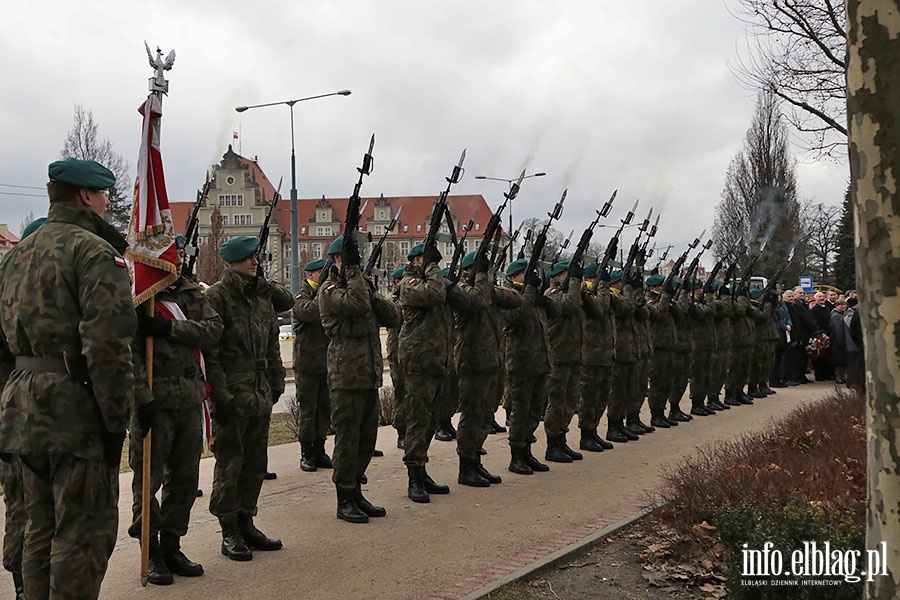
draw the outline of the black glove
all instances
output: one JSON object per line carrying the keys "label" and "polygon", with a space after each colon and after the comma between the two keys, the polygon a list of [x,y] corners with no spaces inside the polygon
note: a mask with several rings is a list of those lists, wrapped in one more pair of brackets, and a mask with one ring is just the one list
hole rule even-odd
{"label": "black glove", "polygon": [[599,281],[608,282],[611,280],[611,273],[608,266],[598,270],[597,277]]}
{"label": "black glove", "polygon": [[542,280],[538,271],[536,269],[526,273],[524,282],[527,286],[531,286],[539,290],[540,290],[542,284]]}
{"label": "black glove", "polygon": [[584,271],[583,267],[580,262],[569,264],[568,270],[569,278],[579,279],[583,278]]}
{"label": "black glove", "polygon": [[341,254],[343,266],[358,266],[361,262],[361,258],[357,242],[351,238],[350,242],[344,244]]}
{"label": "black glove", "polygon": [[476,273],[487,273],[490,268],[490,261],[486,253],[482,253],[481,255],[476,255],[473,267]]}
{"label": "black glove", "polygon": [[676,287],[672,281],[669,279],[663,287],[663,292],[670,295],[674,295],[676,291]]}
{"label": "black glove", "polygon": [[105,460],[109,466],[113,466],[118,468],[121,463],[122,453],[126,432],[106,432],[103,434],[104,454]]}
{"label": "black glove", "polygon": [[156,411],[156,406],[153,402],[138,406],[135,410],[135,415],[142,437],[145,437],[155,423]]}
{"label": "black glove", "polygon": [[212,415],[215,421],[224,426],[230,425],[233,415],[233,411],[231,407],[223,403],[214,404],[214,410]]}
{"label": "black glove", "polygon": [[445,278],[446,288],[449,289],[454,286],[458,283],[461,277],[461,272],[457,269],[453,269]]}
{"label": "black glove", "polygon": [[146,314],[142,309],[138,313],[138,333],[143,337],[166,338],[170,336],[172,328],[171,320],[167,319],[160,314],[156,313],[151,317]]}
{"label": "black glove", "polygon": [[423,260],[425,264],[439,263],[443,258],[436,245],[437,244],[430,244],[425,247],[423,254]]}

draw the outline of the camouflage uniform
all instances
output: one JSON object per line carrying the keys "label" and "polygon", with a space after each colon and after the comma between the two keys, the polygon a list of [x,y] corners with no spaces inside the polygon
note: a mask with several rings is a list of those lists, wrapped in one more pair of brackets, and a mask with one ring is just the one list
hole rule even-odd
{"label": "camouflage uniform", "polygon": [[661,293],[651,290],[648,295],[648,308],[651,324],[651,334],[653,350],[651,359],[650,380],[650,386],[648,394],[648,402],[653,419],[663,418],[670,391],[673,387],[675,358],[675,340],[676,334],[673,306],[670,293]]}
{"label": "camouflage uniform", "polygon": [[765,371],[770,364],[769,359],[770,352],[769,347],[769,338],[771,331],[771,316],[767,306],[761,304],[755,300],[751,300],[750,318],[753,326],[753,341],[751,353],[751,363],[748,378],[749,394],[754,397],[766,397],[765,393],[760,390],[768,380],[771,370]]}
{"label": "camouflage uniform", "polygon": [[588,432],[594,435],[609,401],[610,380],[611,372],[615,359],[615,322],[611,303],[618,304],[621,298],[612,295],[606,282],[600,281],[596,287],[589,289],[585,283],[582,302],[584,313],[584,330],[582,346],[582,366],[578,390],[579,402],[578,406],[579,426],[583,433]]}
{"label": "camouflage uniform", "polygon": [[641,290],[636,290],[635,297],[636,306],[634,313],[634,336],[636,348],[636,359],[634,369],[635,382],[631,397],[628,401],[627,421],[630,426],[638,426],[648,433],[654,429],[643,424],[640,419],[640,412],[647,394],[650,375],[650,360],[653,351],[652,347],[650,329],[649,311],[646,304],[646,299]]}
{"label": "camouflage uniform", "polygon": [[584,329],[584,317],[582,307],[582,279],[573,277],[569,280],[568,288],[564,289],[560,281],[553,281],[544,294],[547,300],[545,304],[548,317],[547,336],[549,347],[548,355],[551,366],[548,382],[548,400],[544,423],[544,428],[548,441],[548,447],[558,443],[563,445],[572,418],[576,411]]}
{"label": "camouflage uniform", "polygon": [[434,405],[433,419],[437,430],[442,430],[450,438],[443,441],[451,441],[455,435],[451,421],[454,414],[459,410],[460,392],[459,373],[453,356],[452,349],[456,342],[457,333],[454,328],[452,309],[446,303],[442,308],[446,330],[449,336],[449,343],[450,351],[447,355],[446,373],[440,386],[441,391]]}
{"label": "camouflage uniform", "polygon": [[402,312],[399,297],[399,286],[396,286],[390,300],[396,309],[400,318],[396,326],[387,329],[387,345],[390,374],[394,390],[394,403],[393,426],[397,432],[399,445],[405,444],[406,426],[406,398],[405,382],[402,369],[399,362],[399,338],[402,327]]}
{"label": "camouflage uniform", "polygon": [[706,299],[702,297],[691,304],[688,316],[693,325],[694,337],[694,346],[691,375],[690,396],[693,406],[703,406],[707,399],[712,379],[711,368],[713,357],[717,347],[717,341],[715,321],[715,309],[706,303]]}
{"label": "camouflage uniform", "polygon": [[292,310],[294,335],[293,344],[293,362],[297,400],[299,408],[298,440],[302,446],[309,446],[304,453],[312,452],[314,457],[324,453],[324,445],[331,422],[331,409],[327,379],[327,352],[328,340],[322,325],[317,297],[317,292],[307,280],[303,280]]}
{"label": "camouflage uniform", "polygon": [[5,504],[5,529],[3,541],[3,568],[12,573],[21,573],[25,529],[27,520],[24,493],[22,482],[22,467],[17,457],[9,456],[8,460],[0,460],[0,485],[3,489],[3,496]]}
{"label": "camouflage uniform", "polygon": [[[203,373],[200,368],[198,352],[207,352],[215,347],[222,333],[222,321],[212,308],[201,287],[186,277],[181,277],[173,285],[155,295],[157,302],[171,302],[178,305],[186,320],[171,320],[171,334],[167,337],[153,337],[153,377],[152,400],[156,408],[152,427],[150,531],[153,538],[158,531],[178,537],[185,536],[198,485],[199,465],[202,448],[202,403],[207,393]],[[132,469],[133,521],[127,532],[133,537],[141,538],[143,440],[145,433],[134,416],[130,428],[129,463]],[[146,347],[145,338],[137,337],[134,344],[134,359],[144,364]],[[155,496],[163,483],[162,504]]]}
{"label": "camouflage uniform", "polygon": [[324,330],[329,340],[327,351],[329,392],[331,396],[332,419],[335,435],[333,482],[338,490],[349,492],[355,489],[364,475],[375,448],[378,425],[378,389],[381,385],[383,366],[379,329],[382,325],[391,329],[400,325],[400,314],[394,304],[373,291],[358,266],[345,266],[343,280],[338,269],[332,268],[318,295],[318,304]]}
{"label": "camouflage uniform", "polygon": [[732,335],[732,350],[729,360],[726,388],[726,396],[743,403],[751,403],[744,395],[743,389],[749,378],[750,364],[752,357],[752,347],[754,331],[750,317],[751,307],[749,298],[745,295],[739,295],[734,302],[731,315]]}
{"label": "camouflage uniform", "polygon": [[707,400],[711,398],[717,400],[727,380],[727,374],[733,342],[731,323],[732,302],[729,296],[726,294],[710,302],[714,312],[714,326],[716,330],[716,350],[711,357],[711,380]]}
{"label": "camouflage uniform", "polygon": [[[635,368],[638,352],[635,337],[635,313],[638,304],[635,297],[640,292],[635,290],[629,285],[624,285],[621,291],[611,288],[614,294],[618,295],[621,301],[616,304],[614,310],[616,330],[615,354],[616,358],[613,368],[611,389],[607,415],[608,427],[608,438],[624,427],[623,422],[629,407],[627,402],[634,397],[638,380]],[[619,436],[613,435],[613,441]]]}
{"label": "camouflage uniform", "polygon": [[[9,377],[0,399],[0,452],[17,456],[22,466],[22,478],[28,518],[22,564],[26,595],[31,598],[73,596],[96,599],[115,543],[118,520],[118,468],[133,392],[134,378],[130,344],[136,325],[128,272],[119,254],[126,247],[123,239],[112,227],[84,206],[62,201],[51,202],[47,223],[8,254],[0,270],[0,362]],[[62,360],[63,352],[83,355],[90,387],[67,374]]]}
{"label": "camouflage uniform", "polygon": [[672,386],[669,392],[669,398],[670,410],[678,406],[687,389],[691,371],[693,346],[692,323],[688,316],[691,300],[688,292],[682,291],[678,297],[672,303],[672,312],[675,328],[674,354]]}
{"label": "camouflage uniform", "polygon": [[[208,377],[212,387],[213,439],[211,446],[216,459],[213,487],[209,505],[210,511],[224,523],[233,524],[237,519],[256,516],[258,499],[267,466],[267,445],[272,406],[283,394],[285,374],[278,342],[277,313],[293,308],[293,296],[286,288],[262,278],[246,281],[236,272],[227,268],[220,279],[206,291],[213,309],[223,318],[224,330],[218,347],[208,354]],[[228,412],[228,419],[220,418],[220,412]]]}

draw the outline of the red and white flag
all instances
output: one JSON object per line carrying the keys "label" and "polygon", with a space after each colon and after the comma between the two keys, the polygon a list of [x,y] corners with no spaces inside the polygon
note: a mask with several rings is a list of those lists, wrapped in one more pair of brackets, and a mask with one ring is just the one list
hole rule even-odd
{"label": "red and white flag", "polygon": [[160,124],[162,113],[162,97],[153,92],[138,110],[143,116],[142,137],[135,188],[133,208],[126,238],[129,244],[124,257],[133,265],[133,305],[138,306],[177,279],[175,263],[176,257],[173,222],[167,196],[160,150]]}

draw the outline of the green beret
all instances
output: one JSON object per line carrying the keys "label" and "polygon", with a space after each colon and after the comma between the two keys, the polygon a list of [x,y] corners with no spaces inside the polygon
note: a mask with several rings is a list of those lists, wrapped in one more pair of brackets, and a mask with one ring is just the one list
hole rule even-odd
{"label": "green beret", "polygon": [[525,270],[528,265],[528,261],[525,259],[517,259],[509,264],[506,270],[507,276],[513,276]]}
{"label": "green beret", "polygon": [[424,243],[418,243],[411,248],[407,255],[407,259],[412,260],[414,257],[423,255],[425,246]]}
{"label": "green beret", "polygon": [[610,278],[609,283],[612,284],[619,282],[622,278],[623,274],[622,270],[618,269],[610,273]]}
{"label": "green beret", "polygon": [[464,269],[473,266],[475,258],[477,251],[471,251],[462,259],[461,266]]}
{"label": "green beret", "polygon": [[39,228],[46,222],[46,217],[41,217],[29,223],[25,228],[22,233],[21,239],[23,240],[33,233]]}
{"label": "green beret", "polygon": [[646,280],[646,285],[649,287],[653,287],[658,286],[663,284],[665,280],[665,277],[659,274],[649,276]]}
{"label": "green beret", "polygon": [[184,235],[180,234],[175,234],[174,239],[175,244],[177,249],[184,249],[186,245],[186,241]]}
{"label": "green beret", "polygon": [[403,267],[398,267],[392,272],[391,277],[396,280],[399,279],[403,279],[404,269]]}
{"label": "green beret", "polygon": [[441,274],[443,277],[447,277],[448,276],[450,271],[449,267],[445,267],[441,269]]}
{"label": "green beret", "polygon": [[92,160],[81,160],[73,158],[52,162],[47,169],[50,181],[65,183],[80,188],[99,190],[113,187],[116,182],[115,175],[106,167]]}
{"label": "green beret", "polygon": [[253,236],[238,236],[228,240],[222,244],[219,252],[222,259],[228,262],[240,262],[249,258],[259,250],[260,243],[258,238]]}
{"label": "green beret", "polygon": [[599,267],[599,263],[591,263],[593,264],[586,265],[584,269],[584,279],[592,279],[596,278],[598,271]]}
{"label": "green beret", "polygon": [[343,236],[342,236],[335,239],[329,246],[327,252],[328,256],[339,254],[342,252],[343,244]]}
{"label": "green beret", "polygon": [[749,295],[751,299],[755,300],[762,296],[765,290],[761,289],[754,289],[749,292]]}
{"label": "green beret", "polygon": [[325,267],[328,261],[324,258],[320,258],[309,262],[304,266],[304,271],[311,272],[318,271]]}
{"label": "green beret", "polygon": [[553,264],[552,268],[550,269],[549,276],[552,277],[560,274],[568,269],[569,265],[569,261],[560,261]]}
{"label": "green beret", "polygon": [[714,280],[710,285],[710,289],[714,291],[717,291],[722,284],[723,283],[719,280]]}

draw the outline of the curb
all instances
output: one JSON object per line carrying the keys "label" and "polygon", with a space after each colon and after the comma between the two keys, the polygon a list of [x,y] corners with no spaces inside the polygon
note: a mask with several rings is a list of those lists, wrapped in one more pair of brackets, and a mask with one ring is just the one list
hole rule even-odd
{"label": "curb", "polygon": [[477,600],[506,585],[535,574],[550,567],[573,554],[605,537],[615,534],[653,511],[653,506],[642,510],[625,519],[612,524],[599,531],[589,535],[582,539],[550,554],[480,588],[460,598],[460,600]]}

